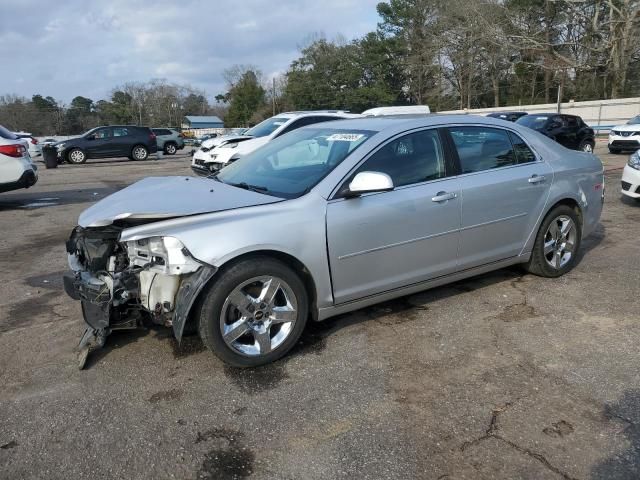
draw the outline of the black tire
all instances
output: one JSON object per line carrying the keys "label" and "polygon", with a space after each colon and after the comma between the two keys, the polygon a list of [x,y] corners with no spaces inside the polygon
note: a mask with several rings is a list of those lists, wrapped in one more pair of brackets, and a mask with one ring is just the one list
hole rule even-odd
{"label": "black tire", "polygon": [[81,164],[85,163],[87,159],[87,155],[82,149],[78,148],[73,148],[67,153],[66,158],[69,163],[74,164]]}
{"label": "black tire", "polygon": [[579,146],[579,150],[585,152],[589,153],[593,153],[593,152],[595,145],[594,143],[588,140],[583,140],[580,144]]}
{"label": "black tire", "polygon": [[164,146],[164,153],[168,155],[175,155],[177,151],[177,146],[175,143],[171,142],[167,142]]}
{"label": "black tire", "polygon": [[143,145],[137,145],[132,148],[130,158],[132,158],[137,161],[143,161],[147,159],[149,155],[149,150]]}
{"label": "black tire", "polygon": [[609,147],[609,152],[612,154],[617,154],[621,153],[621,150],[619,149]]}
{"label": "black tire", "polygon": [[[582,226],[578,215],[574,209],[566,205],[559,205],[551,210],[544,219],[536,236],[531,256],[525,267],[528,272],[542,277],[553,278],[563,275],[569,271],[575,266],[581,243]],[[562,217],[569,217],[573,222],[573,229],[575,235],[572,254],[569,260],[559,268],[550,265],[547,257],[550,253],[545,254],[545,241],[549,241],[548,232],[552,223]]]}
{"label": "black tire", "polygon": [[[257,256],[236,262],[218,274],[208,289],[204,292],[197,317],[199,321],[199,333],[204,344],[223,361],[231,366],[243,368],[254,367],[272,362],[282,357],[295,345],[303,331],[308,317],[308,297],[304,284],[300,278],[293,270],[283,263],[273,258],[265,256]],[[277,277],[287,283],[294,296],[297,306],[296,317],[289,333],[279,345],[267,354],[246,355],[228,345],[223,338],[221,317],[226,300],[237,287],[250,280],[262,276],[270,276]],[[267,331],[275,336],[279,330],[270,331],[270,327]],[[246,335],[253,335],[250,329]],[[255,317],[258,310],[254,310]]]}

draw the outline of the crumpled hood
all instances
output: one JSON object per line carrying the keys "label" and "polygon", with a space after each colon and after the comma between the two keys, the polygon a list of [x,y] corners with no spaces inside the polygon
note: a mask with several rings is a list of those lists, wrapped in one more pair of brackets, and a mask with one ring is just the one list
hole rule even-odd
{"label": "crumpled hood", "polygon": [[240,135],[225,135],[221,136],[206,140],[201,143],[201,147],[209,148],[210,149],[223,143],[230,141],[239,140],[243,140],[249,138],[253,138],[248,136]]}
{"label": "crumpled hood", "polygon": [[159,220],[183,216],[207,213],[278,202],[283,199],[235,187],[211,179],[180,176],[172,177],[148,177],[103,199],[84,211],[79,218],[79,225],[83,227],[96,227],[109,225],[118,220],[134,220],[155,219]]}

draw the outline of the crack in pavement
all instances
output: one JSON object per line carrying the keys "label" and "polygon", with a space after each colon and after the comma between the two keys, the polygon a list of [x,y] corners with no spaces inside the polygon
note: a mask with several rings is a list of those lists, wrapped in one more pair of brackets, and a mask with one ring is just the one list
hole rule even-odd
{"label": "crack in pavement", "polygon": [[502,436],[497,433],[499,429],[498,422],[499,416],[524,397],[520,397],[514,401],[509,401],[504,404],[493,409],[489,425],[484,435],[470,441],[465,441],[459,448],[462,453],[469,448],[491,438],[498,440],[510,446],[517,451],[530,457],[541,463],[544,467],[560,476],[566,480],[580,480],[563,471],[549,462],[544,455],[521,446],[514,442]]}

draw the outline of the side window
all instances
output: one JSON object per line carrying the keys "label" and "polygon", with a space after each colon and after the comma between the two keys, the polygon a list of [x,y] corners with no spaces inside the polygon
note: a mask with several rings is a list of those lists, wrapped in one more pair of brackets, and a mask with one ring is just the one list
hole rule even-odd
{"label": "side window", "polygon": [[396,187],[438,179],[446,176],[445,162],[443,150],[437,130],[431,129],[409,134],[392,141],[384,146],[357,169],[356,173],[364,171],[374,171],[388,174]]}
{"label": "side window", "polygon": [[103,129],[99,129],[94,133],[94,137],[97,139],[103,139],[110,138],[111,136],[111,129],[109,128],[101,128]]}
{"label": "side window", "polygon": [[573,129],[577,129],[579,127],[579,123],[578,122],[577,117],[567,116],[566,119],[567,123],[569,128]]}
{"label": "side window", "polygon": [[469,173],[483,171],[516,164],[514,152],[507,131],[495,128],[468,126],[448,128],[452,136],[460,161],[462,173]]}
{"label": "side window", "polygon": [[113,136],[116,137],[120,137],[129,135],[129,132],[127,128],[121,127],[114,127],[113,130]]}
{"label": "side window", "polygon": [[526,163],[535,162],[536,160],[535,154],[533,152],[523,140],[517,135],[512,132],[509,132],[509,135],[512,142],[517,164],[521,164]]}

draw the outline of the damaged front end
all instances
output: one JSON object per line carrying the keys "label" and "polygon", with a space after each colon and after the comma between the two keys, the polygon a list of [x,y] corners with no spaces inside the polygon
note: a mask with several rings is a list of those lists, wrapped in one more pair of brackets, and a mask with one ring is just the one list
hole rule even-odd
{"label": "damaged front end", "polygon": [[181,339],[187,318],[197,296],[215,272],[214,268],[195,259],[178,239],[169,236],[145,238],[126,242],[120,242],[121,227],[111,225],[102,227],[75,227],[66,245],[71,272],[64,274],[64,288],[70,297],[81,302],[83,315],[88,328],[80,341],[79,367],[84,367],[90,348],[104,346],[107,335],[115,330],[138,328],[146,322],[173,327],[175,338]]}

